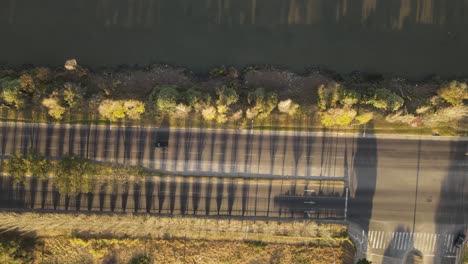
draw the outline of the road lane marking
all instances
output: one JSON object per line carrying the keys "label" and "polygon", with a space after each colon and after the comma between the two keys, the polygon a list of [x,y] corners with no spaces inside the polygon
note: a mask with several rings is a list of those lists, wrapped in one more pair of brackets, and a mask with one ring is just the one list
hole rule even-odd
{"label": "road lane marking", "polygon": [[385,232],[383,231],[382,231],[379,237],[379,247],[377,248],[383,248],[382,245],[383,247],[383,242],[385,237],[383,236],[385,236]]}
{"label": "road lane marking", "polygon": [[383,245],[382,248],[386,248],[387,246],[387,244],[389,240],[388,234],[386,233],[384,233]]}
{"label": "road lane marking", "polygon": [[376,242],[376,248],[380,248],[381,235],[383,232],[384,231],[379,231],[377,235]]}
{"label": "road lane marking", "polygon": [[401,232],[399,232],[398,239],[397,248],[398,250],[402,250],[406,243],[406,240],[404,238],[405,234]]}
{"label": "road lane marking", "polygon": [[447,237],[445,246],[446,250],[446,251],[450,252],[450,242],[452,239],[452,235],[448,235],[445,237]]}
{"label": "road lane marking", "polygon": [[406,249],[406,248],[408,244],[407,233],[405,232],[400,232],[399,239],[398,247],[397,248],[398,250],[402,250]]}
{"label": "road lane marking", "polygon": [[372,242],[369,244],[372,244],[372,248],[374,248],[375,239],[375,235],[376,231],[369,231],[371,232],[370,236],[371,238],[370,242]]}

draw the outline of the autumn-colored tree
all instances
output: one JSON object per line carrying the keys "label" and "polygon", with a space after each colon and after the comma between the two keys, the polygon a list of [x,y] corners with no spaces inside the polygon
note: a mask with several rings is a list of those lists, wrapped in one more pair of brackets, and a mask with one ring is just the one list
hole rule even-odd
{"label": "autumn-colored tree", "polygon": [[462,104],[464,99],[468,99],[468,85],[463,82],[453,81],[451,82],[443,85],[437,92],[439,96],[447,102],[454,106],[457,106]]}
{"label": "autumn-colored tree", "polygon": [[143,102],[136,100],[127,100],[122,102],[125,109],[126,116],[130,119],[134,120],[138,120],[142,117],[141,116],[145,111],[145,106]]}
{"label": "autumn-colored tree", "polygon": [[51,96],[42,100],[42,105],[47,108],[49,116],[50,116],[57,120],[61,120],[63,117],[64,112],[65,114],[66,108],[60,105],[59,98],[54,94],[51,95]]}
{"label": "autumn-colored tree", "polygon": [[286,100],[280,101],[278,104],[278,109],[280,113],[285,113],[291,116],[294,116],[297,112],[299,108],[299,104],[295,103],[290,99],[288,99]]}
{"label": "autumn-colored tree", "polygon": [[104,117],[112,121],[116,121],[116,120],[125,118],[126,116],[126,109],[124,105],[123,101],[117,100],[118,101],[107,99],[101,102],[98,108],[98,112]]}
{"label": "autumn-colored tree", "polygon": [[321,115],[321,119],[322,125],[326,127],[339,126],[345,126],[350,125],[353,121],[357,114],[355,110],[351,108],[332,108],[327,111],[322,113]]}

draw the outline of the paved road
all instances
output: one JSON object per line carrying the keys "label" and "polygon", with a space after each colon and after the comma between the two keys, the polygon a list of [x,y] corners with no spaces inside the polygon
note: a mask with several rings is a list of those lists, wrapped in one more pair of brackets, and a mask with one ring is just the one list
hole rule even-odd
{"label": "paved road", "polygon": [[232,216],[290,218],[327,218],[342,219],[344,213],[345,197],[323,197],[306,192],[302,195],[290,196],[285,200],[282,194],[291,192],[292,189],[319,189],[321,183],[317,181],[299,180],[276,180],[204,177],[168,176],[154,176],[136,180],[130,180],[124,184],[122,181],[108,181],[97,183],[90,192],[74,196],[60,195],[55,188],[52,180],[42,180],[30,177],[24,185],[13,185],[11,177],[3,176],[0,179],[0,208],[14,208],[44,210],[103,212],[124,212],[158,214],[185,214],[215,216]]}
{"label": "paved road", "polygon": [[[364,230],[361,248],[371,255],[382,255],[392,259],[400,259],[412,248],[421,246],[409,238],[424,234],[428,236],[452,235],[466,228],[466,198],[468,191],[465,181],[467,170],[467,139],[449,139],[434,137],[374,137],[370,128],[366,137],[355,135],[344,136],[334,132],[323,134],[319,133],[248,131],[196,129],[178,129],[162,130],[146,127],[32,125],[5,123],[0,125],[0,137],[1,155],[6,156],[13,152],[26,152],[29,146],[51,157],[58,157],[69,152],[96,160],[142,165],[151,169],[174,172],[179,174],[208,176],[214,175],[244,177],[299,178],[309,180],[321,180],[317,192],[336,193],[343,197],[343,180],[348,184],[350,192],[348,215],[349,219],[359,224]],[[456,253],[441,238],[431,247],[432,251],[423,250],[427,259],[434,259],[436,263],[449,262]],[[371,238],[373,232],[385,232],[386,248],[371,246],[375,238]],[[167,133],[170,147],[163,149],[154,147],[158,133]],[[289,194],[303,194],[303,188],[290,188]],[[398,242],[390,243],[395,234],[408,233],[413,235],[397,236]],[[407,247],[391,246],[395,243],[406,243]],[[438,260],[439,256],[449,256],[448,260]]]}

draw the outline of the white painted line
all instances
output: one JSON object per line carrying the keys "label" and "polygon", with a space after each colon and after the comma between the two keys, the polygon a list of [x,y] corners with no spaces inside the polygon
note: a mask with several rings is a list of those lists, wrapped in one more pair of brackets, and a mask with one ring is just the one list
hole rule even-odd
{"label": "white painted line", "polygon": [[372,246],[371,245],[374,240],[374,231],[371,231],[369,230],[367,235],[368,239],[368,246],[372,248],[374,247]]}
{"label": "white painted line", "polygon": [[379,248],[384,248],[383,245],[384,245],[385,237],[385,233],[387,232],[383,231],[382,232],[380,239]]}
{"label": "white painted line", "polygon": [[374,248],[378,248],[376,249],[380,248],[380,239],[382,231],[378,231],[377,235],[376,236],[376,244]]}
{"label": "white painted line", "polygon": [[414,233],[414,239],[412,244],[414,248],[418,247],[420,238],[420,233]]}
{"label": "white painted line", "polygon": [[395,237],[393,243],[393,248],[395,249],[399,249],[399,248],[400,232],[395,232]]}
{"label": "white painted line", "polygon": [[444,250],[448,252],[450,252],[449,241],[448,243],[449,239],[450,241],[451,235],[446,235],[445,239],[444,240]]}
{"label": "white painted line", "polygon": [[377,231],[371,231],[373,232],[372,237],[373,237],[372,240],[372,248],[375,248],[376,244],[377,236]]}
{"label": "white painted line", "polygon": [[389,245],[390,248],[395,248],[395,241],[396,243],[395,239],[396,241],[397,232],[392,232],[391,235]]}
{"label": "white painted line", "polygon": [[409,247],[411,234],[408,232],[404,232],[402,237],[404,242],[403,243],[401,249],[404,250]]}
{"label": "white painted line", "polygon": [[434,251],[433,250],[433,248],[432,250],[435,238],[435,234],[430,234],[429,244],[428,247],[427,251],[430,252]]}
{"label": "white painted line", "polygon": [[439,235],[440,234],[433,234],[433,239],[431,243],[430,252],[434,252],[436,245]]}
{"label": "white painted line", "polygon": [[440,239],[440,234],[434,234],[434,241],[432,242],[431,251],[432,252],[436,251],[437,244]]}
{"label": "white painted line", "polygon": [[402,240],[401,247],[398,249],[402,250],[406,250],[408,248],[409,244],[408,238],[408,234],[407,232],[403,232],[401,238]]}
{"label": "white painted line", "polygon": [[421,247],[418,247],[424,252],[428,250],[426,250],[428,243],[428,236],[427,236],[428,234],[427,233],[423,233],[422,236],[422,240],[420,241]]}
{"label": "white painted line", "polygon": [[405,238],[405,233],[401,232],[403,233],[399,233],[398,244],[397,249],[401,250],[405,247],[406,241],[404,238]]}
{"label": "white painted line", "polygon": [[389,233],[386,232],[384,235],[383,246],[383,248],[387,248],[387,243],[388,245],[390,238],[391,240],[391,233],[387,232]]}
{"label": "white painted line", "polygon": [[421,248],[421,250],[423,249],[426,241],[425,238],[426,238],[426,234],[425,233],[421,233],[420,236],[420,238],[418,244],[419,246],[416,248]]}

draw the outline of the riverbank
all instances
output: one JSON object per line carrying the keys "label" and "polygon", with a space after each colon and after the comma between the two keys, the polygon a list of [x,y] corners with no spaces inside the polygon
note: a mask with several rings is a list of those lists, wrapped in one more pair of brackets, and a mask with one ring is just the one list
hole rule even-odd
{"label": "riverbank", "polygon": [[464,99],[468,98],[466,79],[452,80],[443,80],[435,76],[419,82],[414,82],[399,78],[387,78],[379,74],[368,74],[356,72],[345,76],[333,72],[316,69],[312,69],[303,74],[267,67],[252,66],[241,70],[233,67],[218,67],[205,74],[195,74],[184,68],[177,68],[166,65],[154,65],[143,68],[113,68],[91,71],[80,66],[73,60],[69,60],[64,68],[51,69],[43,67],[38,68],[4,69],[0,71],[2,114],[3,120],[14,120],[18,119],[51,122],[132,122],[162,126],[188,126],[221,127],[272,129],[320,130],[329,127],[347,130],[370,128],[391,133],[418,134],[465,135],[467,130],[466,120],[468,108]]}

